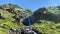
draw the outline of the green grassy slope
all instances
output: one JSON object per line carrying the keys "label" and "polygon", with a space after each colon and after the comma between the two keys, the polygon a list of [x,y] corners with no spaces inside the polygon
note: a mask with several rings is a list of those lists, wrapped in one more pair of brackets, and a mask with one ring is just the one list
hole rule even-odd
{"label": "green grassy slope", "polygon": [[[0,34],[8,34],[8,30],[9,32],[11,28],[15,28],[18,29],[19,28],[23,28],[24,26],[24,25],[20,23],[20,19],[22,19],[22,17],[24,17],[28,15],[32,14],[32,12],[30,10],[21,8],[21,7],[16,6],[18,5],[8,4],[4,4],[6,5],[1,5],[0,8]],[[23,15],[24,16],[22,16],[22,15]]]}
{"label": "green grassy slope", "polygon": [[[4,6],[2,6],[3,8],[0,7],[0,34],[8,34],[8,32],[10,29],[11,28],[16,28],[17,29],[23,27],[22,23],[21,25],[20,25],[14,22],[15,19],[12,17],[16,15],[15,14],[10,12],[5,9],[4,10]],[[16,10],[14,8],[15,12],[17,10],[19,9],[20,11],[20,8],[16,7]],[[10,6],[9,7],[10,9]],[[23,10],[23,9],[22,8],[22,10]]]}
{"label": "green grassy slope", "polygon": [[41,8],[34,12],[34,16],[33,14],[34,18],[34,19],[36,23],[32,26],[35,27],[36,27],[38,31],[44,34],[60,34],[60,8],[56,7],[51,7],[47,8]]}
{"label": "green grassy slope", "polygon": [[[8,12],[8,11],[0,9],[0,12],[2,12],[1,16],[6,19],[0,19],[0,34],[7,34],[11,27],[12,28],[20,28],[20,25],[11,21],[15,20],[11,17],[15,15],[13,14]],[[4,24],[6,25],[1,25]]]}

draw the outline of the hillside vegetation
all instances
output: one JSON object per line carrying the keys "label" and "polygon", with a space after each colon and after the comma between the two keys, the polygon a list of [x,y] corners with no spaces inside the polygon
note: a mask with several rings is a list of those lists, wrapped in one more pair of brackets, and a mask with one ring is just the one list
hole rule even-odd
{"label": "hillside vegetation", "polygon": [[22,23],[21,19],[28,15],[30,15],[30,12],[32,15],[32,12],[30,10],[21,8],[21,7],[16,6],[18,5],[8,4],[4,4],[6,5],[1,5],[0,8],[0,34],[8,34],[8,33],[11,28],[15,28],[18,29],[19,28],[23,28],[24,26]]}
{"label": "hillside vegetation", "polygon": [[[25,16],[30,16],[34,19],[31,21],[34,21],[34,24],[30,25],[33,27],[31,28],[36,28],[40,33],[45,34],[60,34],[60,6],[49,7],[47,8],[45,7],[37,9],[34,13],[30,12],[32,11],[28,9],[24,9],[16,5],[10,4],[6,4],[4,5],[0,5],[0,34],[8,34],[8,32],[9,32],[11,28],[16,28],[16,29],[25,27],[27,25],[24,25],[22,21],[27,17]],[[28,22],[27,21],[27,23],[28,23]]]}
{"label": "hillside vegetation", "polygon": [[38,31],[43,33],[44,34],[60,34],[60,6],[57,6],[53,7],[47,7],[49,8],[42,7],[44,8],[39,8],[39,9],[35,11],[33,17],[34,15],[34,19],[35,25],[34,23],[33,27],[36,27]]}

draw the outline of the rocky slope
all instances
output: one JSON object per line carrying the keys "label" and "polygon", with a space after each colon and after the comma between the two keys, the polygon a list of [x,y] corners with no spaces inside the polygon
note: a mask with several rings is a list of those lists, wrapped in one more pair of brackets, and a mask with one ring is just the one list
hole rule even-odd
{"label": "rocky slope", "polygon": [[16,6],[18,5],[8,4],[4,4],[6,5],[0,5],[0,34],[7,34],[10,29],[11,28],[15,28],[17,29],[23,27],[25,26],[22,24],[23,19],[27,17],[26,16],[32,15],[32,12],[28,9],[24,9],[20,7]]}

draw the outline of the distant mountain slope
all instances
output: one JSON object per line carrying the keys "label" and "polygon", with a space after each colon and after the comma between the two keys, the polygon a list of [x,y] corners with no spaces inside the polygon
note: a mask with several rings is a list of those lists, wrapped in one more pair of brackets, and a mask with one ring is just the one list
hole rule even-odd
{"label": "distant mountain slope", "polygon": [[40,8],[34,12],[34,16],[35,20],[34,18],[35,21],[40,20],[46,20],[56,22],[60,22],[60,8],[56,7],[50,7],[48,8]]}

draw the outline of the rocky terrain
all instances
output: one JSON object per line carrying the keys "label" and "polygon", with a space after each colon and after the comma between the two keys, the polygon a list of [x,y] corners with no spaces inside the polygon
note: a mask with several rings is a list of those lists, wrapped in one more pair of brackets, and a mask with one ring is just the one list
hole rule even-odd
{"label": "rocky terrain", "polygon": [[[60,34],[60,6],[47,7],[46,9],[46,7],[40,8],[35,11],[32,13],[32,11],[28,9],[24,9],[16,5],[12,4],[7,4],[3,5],[0,5],[0,34],[9,34],[7,33],[11,34],[13,33],[16,34],[18,33],[21,34],[19,33],[21,31],[19,30],[24,30],[26,32],[25,30],[26,26],[29,26],[29,22],[28,20],[30,17],[30,24],[32,28],[33,31],[37,32],[37,30],[39,34]],[[12,33],[10,33],[11,31]],[[21,28],[23,29],[20,29]],[[17,31],[18,31],[18,32],[17,32]]]}
{"label": "rocky terrain", "polygon": [[11,28],[16,28],[17,29],[25,26],[23,24],[22,22],[24,19],[30,15],[32,15],[32,12],[28,9],[24,9],[20,7],[16,6],[18,5],[8,4],[4,4],[6,5],[1,5],[0,8],[0,34],[7,34],[8,32]]}

